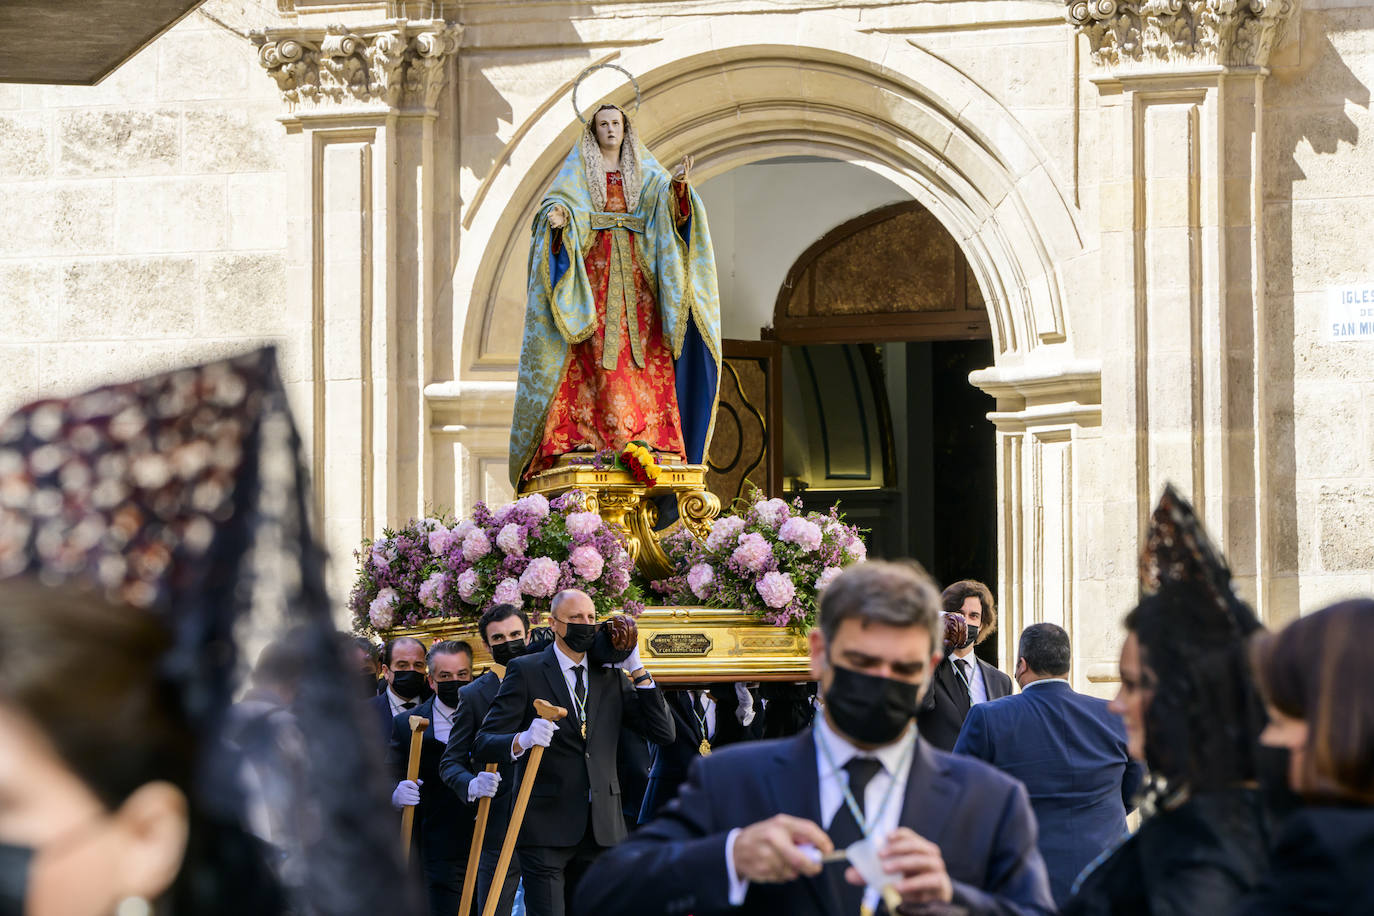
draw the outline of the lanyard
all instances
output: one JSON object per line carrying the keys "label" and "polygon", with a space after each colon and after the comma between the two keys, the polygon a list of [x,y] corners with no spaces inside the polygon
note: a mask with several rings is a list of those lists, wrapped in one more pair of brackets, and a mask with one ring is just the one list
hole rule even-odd
{"label": "lanyard", "polygon": [[693,715],[700,727],[700,734],[703,740],[707,740],[711,737],[708,732],[707,721],[707,709],[705,705],[705,698],[703,695],[700,700],[703,710],[703,714],[699,715],[696,713],[695,702],[692,708]]}
{"label": "lanyard", "polygon": [[[583,735],[585,738],[585,726],[586,720],[585,709],[586,703],[584,699],[579,699],[576,689],[574,684],[569,691],[572,697],[578,718],[579,722],[583,727]],[[589,690],[589,683],[584,679],[584,690]]]}
{"label": "lanyard", "polygon": [[[972,694],[971,679],[965,676],[961,668],[956,662],[961,660],[967,663],[967,659],[961,659],[957,660],[951,660],[951,665],[955,672],[957,677],[963,682],[970,699],[972,699]],[[972,663],[969,663],[972,671]]]}
{"label": "lanyard", "polygon": [[827,765],[839,785],[844,800],[865,838],[869,837],[872,827],[880,821],[890,802],[898,781],[897,777],[909,764],[915,744],[914,740],[908,743],[901,759],[893,772],[888,786],[877,809],[870,818],[865,818],[861,807],[850,790],[847,780],[840,780],[834,759],[826,741],[818,730],[815,735]]}

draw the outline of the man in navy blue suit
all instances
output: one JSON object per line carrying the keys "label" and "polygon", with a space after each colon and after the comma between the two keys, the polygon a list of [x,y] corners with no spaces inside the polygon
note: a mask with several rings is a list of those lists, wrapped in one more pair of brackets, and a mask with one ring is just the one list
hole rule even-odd
{"label": "man in navy blue suit", "polygon": [[1028,626],[1021,634],[1015,675],[1022,693],[971,708],[953,751],[989,762],[1026,785],[1039,827],[1039,848],[1046,862],[1056,905],[1068,899],[1075,877],[1100,854],[1117,843],[1126,834],[1126,815],[1143,775],[1142,765],[1129,757],[1122,719],[1109,711],[1107,701],[1074,692],[1067,680],[1071,652],[1068,634],[1055,624],[1041,623]]}
{"label": "man in navy blue suit", "polygon": [[[1044,865],[1037,847],[1035,821],[1022,785],[981,762],[935,750],[918,737],[913,721],[941,648],[940,597],[934,582],[917,565],[869,562],[847,569],[822,592],[818,629],[809,634],[812,676],[818,680],[824,708],[811,728],[791,738],[741,743],[695,761],[679,795],[658,817],[595,862],[576,891],[575,912],[589,914],[709,914],[727,911],[762,914],[857,916],[863,906],[877,907],[883,886],[898,892],[904,905],[934,904],[943,911],[1024,916],[1054,912]],[[843,862],[822,864],[822,856],[868,838],[879,848],[881,888],[865,887],[856,869]]]}
{"label": "man in navy blue suit", "polygon": [[388,741],[392,734],[392,724],[396,716],[411,713],[427,697],[427,651],[424,643],[414,637],[395,637],[384,646],[382,653],[382,672],[384,679],[384,689],[366,702],[377,723],[381,740]]}

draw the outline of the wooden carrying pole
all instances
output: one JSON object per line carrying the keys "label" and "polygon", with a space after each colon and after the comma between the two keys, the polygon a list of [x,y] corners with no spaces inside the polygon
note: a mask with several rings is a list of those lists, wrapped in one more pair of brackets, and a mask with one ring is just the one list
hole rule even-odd
{"label": "wooden carrying pole", "polygon": [[[414,781],[418,779],[421,758],[423,734],[430,724],[429,720],[421,716],[413,715],[408,719],[411,732],[411,736],[406,776],[407,780]],[[408,863],[411,844],[415,806],[407,805],[403,807],[401,834],[401,840],[403,851],[403,861]]]}
{"label": "wooden carrying pole", "polygon": [[[464,916],[470,914],[480,862],[480,856],[492,803],[492,797],[483,797],[478,803],[475,825],[469,853],[460,904],[459,915]],[[499,764],[492,763],[485,766],[485,772],[496,773]]]}
{"label": "wooden carrying pole", "polygon": [[[513,855],[516,841],[520,831],[534,782],[545,748],[537,744],[529,752],[530,756],[525,769],[506,835],[504,839],[492,884],[480,916],[494,916],[500,899],[506,873]],[[555,723],[568,715],[567,710],[537,698],[533,703],[537,716]]]}

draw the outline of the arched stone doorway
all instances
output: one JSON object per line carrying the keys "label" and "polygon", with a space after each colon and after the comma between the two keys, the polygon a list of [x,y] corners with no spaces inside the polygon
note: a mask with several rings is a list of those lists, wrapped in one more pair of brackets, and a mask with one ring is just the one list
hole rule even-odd
{"label": "arched stone doorway", "polygon": [[[641,137],[663,162],[694,153],[698,184],[761,160],[800,156],[838,161],[880,177],[923,206],[956,242],[987,311],[992,359],[972,379],[996,399],[998,593],[1007,613],[1001,637],[1003,658],[1022,622],[1051,619],[1072,627],[1076,580],[1074,520],[1094,510],[1075,501],[1073,445],[1100,422],[1099,366],[1076,357],[1073,328],[1080,320],[1096,332],[1092,303],[1077,303],[1088,315],[1076,315],[1061,293],[1060,272],[1082,264],[1082,233],[1041,148],[1005,109],[955,68],[896,36],[845,32],[841,42],[825,16],[798,17],[786,36],[774,35],[776,19],[749,44],[715,36],[706,24],[683,26],[650,45],[620,51],[615,61],[637,74],[644,101],[636,120]],[[435,504],[463,507],[475,498],[503,495],[506,436],[523,312],[524,271],[529,220],[580,125],[566,115],[572,79],[512,131],[512,139],[464,207],[462,247],[449,289],[440,297],[467,304],[463,316],[454,315],[453,339],[436,343],[437,362],[452,361],[456,377],[425,390],[434,433],[426,471]],[[627,102],[632,93],[604,72],[584,83],[585,95]]]}

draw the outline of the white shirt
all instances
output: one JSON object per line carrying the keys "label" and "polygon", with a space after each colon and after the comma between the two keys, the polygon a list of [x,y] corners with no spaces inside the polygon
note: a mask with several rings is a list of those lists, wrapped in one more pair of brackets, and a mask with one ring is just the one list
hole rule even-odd
{"label": "white shirt", "polygon": [[1068,683],[1068,677],[1046,677],[1030,682],[1021,687],[1021,691],[1024,692],[1030,688],[1040,685],[1058,682]]}
{"label": "white shirt", "polygon": [[441,743],[447,745],[453,723],[453,718],[456,713],[456,708],[451,708],[442,703],[436,694],[434,699],[433,708],[434,714],[430,729],[432,736]]}
{"label": "white shirt", "polygon": [[970,651],[963,659],[953,658],[950,663],[954,665],[956,677],[962,678],[957,662],[961,660],[967,662],[969,666],[968,681],[970,700],[970,706],[988,702],[988,695],[985,682],[979,661],[974,652]]}
{"label": "white shirt", "polygon": [[[845,801],[842,786],[847,786],[849,776],[845,766],[855,756],[871,756],[879,761],[882,767],[866,786],[863,803],[869,836],[884,838],[898,828],[914,751],[915,731],[910,725],[898,741],[872,751],[856,747],[832,729],[823,713],[818,713],[812,726],[819,779],[821,825],[823,829],[831,823]],[[740,828],[734,828],[727,836],[725,851],[729,886],[729,903],[735,907],[743,904],[749,882],[738,877],[734,869],[733,848]],[[875,910],[880,898],[878,890],[870,888],[865,891],[864,903]],[[821,745],[830,751],[828,758]]]}
{"label": "white shirt", "polygon": [[[408,701],[403,699],[394,692],[390,685],[387,686],[387,695],[392,715],[394,717],[403,713],[412,711],[419,703],[419,698]],[[406,709],[404,705],[407,702],[411,703],[410,710]]]}

